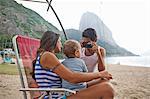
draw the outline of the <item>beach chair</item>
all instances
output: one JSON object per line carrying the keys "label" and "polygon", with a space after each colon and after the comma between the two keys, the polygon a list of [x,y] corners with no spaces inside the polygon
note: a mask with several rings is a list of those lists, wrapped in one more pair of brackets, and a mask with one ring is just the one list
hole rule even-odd
{"label": "beach chair", "polygon": [[19,90],[23,92],[24,98],[25,99],[43,99],[46,93],[47,94],[49,95],[49,99],[53,99],[52,98],[51,94],[54,92],[58,92],[62,94],[70,93],[74,94],[77,92],[68,89],[60,88],[38,88],[38,86],[35,80],[33,79],[32,74],[32,62],[35,58],[36,56],[36,52],[39,47],[40,43],[40,41],[41,40],[19,35],[15,35],[12,40],[16,56],[16,58],[18,66],[19,73],[21,81],[21,86],[23,87]]}

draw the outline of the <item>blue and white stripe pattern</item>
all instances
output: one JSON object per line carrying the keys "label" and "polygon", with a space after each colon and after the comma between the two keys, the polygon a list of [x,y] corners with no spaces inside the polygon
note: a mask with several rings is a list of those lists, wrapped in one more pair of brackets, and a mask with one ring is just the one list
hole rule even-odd
{"label": "blue and white stripe pattern", "polygon": [[[40,88],[61,88],[62,86],[62,82],[60,77],[55,73],[51,70],[45,69],[43,69],[40,63],[40,56],[38,56],[36,61],[34,75],[35,73],[35,78],[37,83]],[[58,93],[53,93],[52,96],[53,98],[51,99],[61,99],[58,97],[60,97]]]}

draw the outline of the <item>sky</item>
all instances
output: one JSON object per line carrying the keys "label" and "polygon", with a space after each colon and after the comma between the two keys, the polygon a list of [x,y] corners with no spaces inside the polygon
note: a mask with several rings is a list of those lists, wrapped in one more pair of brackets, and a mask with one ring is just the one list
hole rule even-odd
{"label": "sky", "polygon": [[[75,29],[79,29],[80,17],[81,19],[82,14],[88,11],[94,13],[99,16],[104,23],[112,32],[113,37],[116,42],[119,46],[123,47],[132,52],[136,54],[142,54],[147,51],[149,50],[150,52],[150,0],[52,0],[52,5],[57,13],[65,29],[73,28]],[[40,14],[44,19],[51,23],[59,29],[61,30],[60,26],[53,13],[50,9],[47,13],[47,4],[35,3],[25,1],[17,0],[15,0],[19,3],[23,4],[24,6],[33,10]],[[44,0],[38,0],[41,1],[46,1]]]}

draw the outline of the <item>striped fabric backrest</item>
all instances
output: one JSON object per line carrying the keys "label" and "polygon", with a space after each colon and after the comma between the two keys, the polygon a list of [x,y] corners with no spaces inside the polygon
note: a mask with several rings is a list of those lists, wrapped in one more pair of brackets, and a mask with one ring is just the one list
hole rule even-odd
{"label": "striped fabric backrest", "polygon": [[[37,50],[38,49],[40,44],[40,40],[38,39],[36,39],[24,36],[19,35],[15,35],[17,36],[13,37],[13,42],[14,48],[16,55],[16,57],[18,65],[19,73],[20,75],[22,88],[38,88],[38,87],[35,81],[32,77],[33,69],[32,61],[36,58],[36,54]],[[32,96],[30,97],[36,97],[41,94],[38,92],[33,92],[29,94]]]}

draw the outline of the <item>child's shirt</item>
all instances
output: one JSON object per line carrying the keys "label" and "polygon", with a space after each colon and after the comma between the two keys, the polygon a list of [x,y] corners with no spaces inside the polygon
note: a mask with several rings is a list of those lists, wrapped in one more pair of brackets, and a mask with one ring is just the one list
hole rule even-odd
{"label": "child's shirt", "polygon": [[[74,72],[88,72],[87,68],[83,60],[79,58],[69,58],[65,59],[62,63],[64,65],[68,68]],[[78,91],[79,90],[85,88],[86,88],[86,83],[84,82],[85,83],[81,83],[73,84],[63,79],[62,80],[62,87],[65,88]]]}

